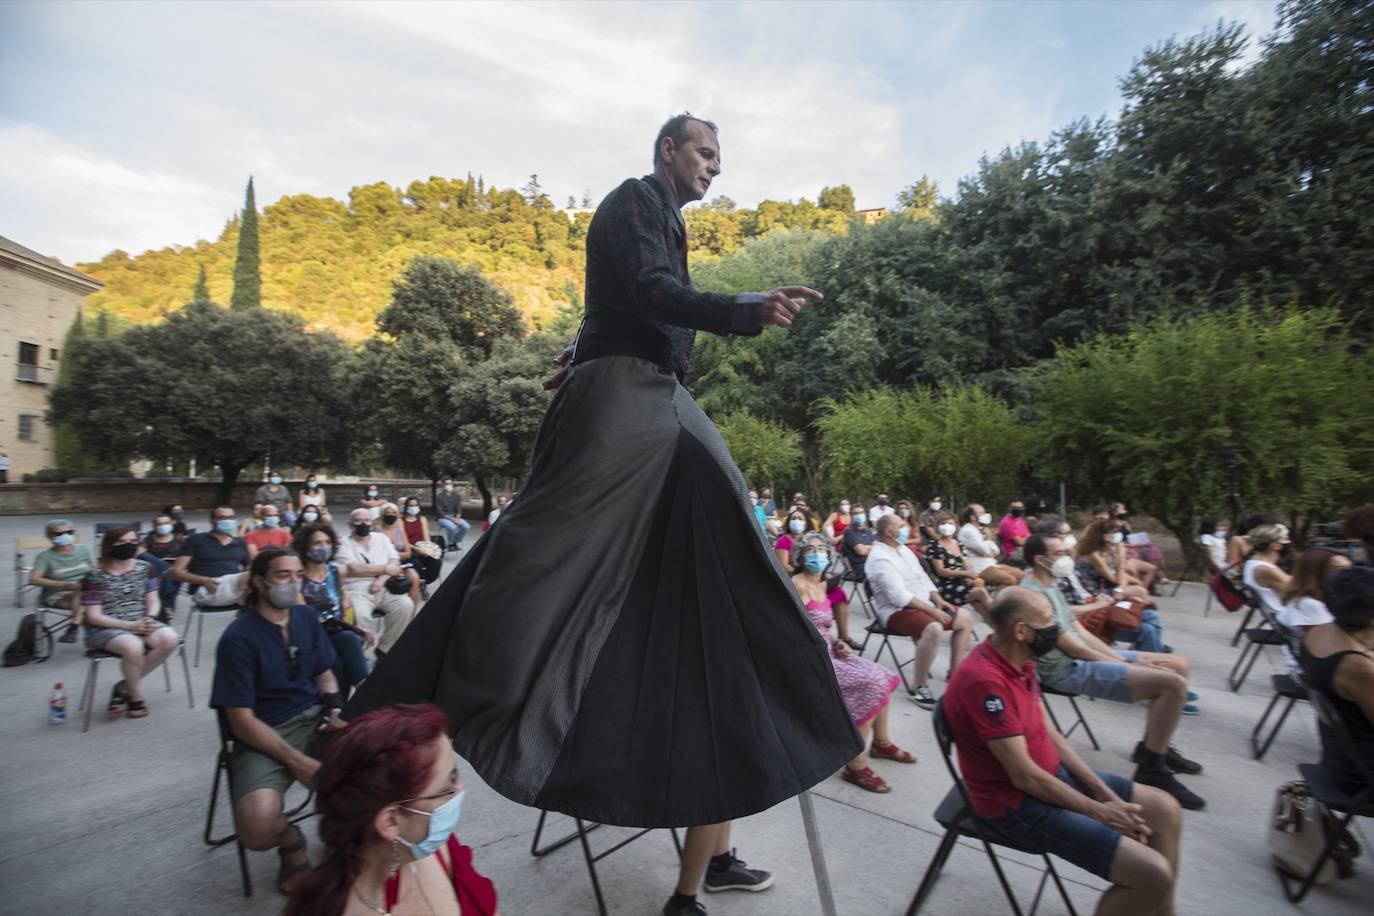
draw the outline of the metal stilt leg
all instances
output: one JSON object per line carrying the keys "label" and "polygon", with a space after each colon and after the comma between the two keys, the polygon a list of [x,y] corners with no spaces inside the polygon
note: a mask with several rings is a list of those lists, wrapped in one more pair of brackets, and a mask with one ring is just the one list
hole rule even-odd
{"label": "metal stilt leg", "polygon": [[798,796],[801,807],[802,816],[823,916],[836,916],[836,911],[831,884],[818,830],[815,820],[813,802],[809,791],[803,791]]}

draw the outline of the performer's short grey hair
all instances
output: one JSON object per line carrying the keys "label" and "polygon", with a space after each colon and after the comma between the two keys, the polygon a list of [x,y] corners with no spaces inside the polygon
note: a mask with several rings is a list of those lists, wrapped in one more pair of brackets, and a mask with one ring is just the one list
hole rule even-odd
{"label": "performer's short grey hair", "polygon": [[681,145],[687,138],[687,125],[692,122],[698,122],[704,124],[717,134],[719,130],[716,124],[709,120],[694,116],[689,112],[684,112],[674,116],[667,120],[660,129],[655,141],[652,162],[655,167],[659,164],[661,144],[664,138],[671,138],[675,145]]}

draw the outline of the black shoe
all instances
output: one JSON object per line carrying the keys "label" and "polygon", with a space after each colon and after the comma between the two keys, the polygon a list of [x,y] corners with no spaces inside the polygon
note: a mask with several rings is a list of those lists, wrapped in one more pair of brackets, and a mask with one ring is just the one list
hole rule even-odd
{"label": "black shoe", "polygon": [[[1172,772],[1190,775],[1200,774],[1203,770],[1202,765],[1184,757],[1172,746],[1169,747],[1163,761],[1165,766]],[[1131,761],[1139,766],[1143,763],[1147,750],[1141,741],[1133,752]]]}
{"label": "black shoe", "polygon": [[748,868],[743,861],[735,857],[732,848],[728,866],[718,870],[715,865],[708,867],[704,880],[704,889],[709,892],[730,890],[760,891],[770,888],[775,878],[767,871]]}
{"label": "black shoe", "polygon": [[922,708],[928,710],[933,710],[937,704],[937,700],[927,686],[920,686],[908,694],[909,699]]}
{"label": "black shoe", "polygon": [[863,648],[863,644],[856,640],[850,637],[843,637],[842,640],[850,648],[856,652],[860,652]]}
{"label": "black shoe", "polygon": [[1145,770],[1138,767],[1133,778],[1134,782],[1160,789],[1173,796],[1183,808],[1190,810],[1202,810],[1205,806],[1205,801],[1181,783],[1166,769]]}
{"label": "black shoe", "polygon": [[78,624],[70,624],[58,640],[59,643],[66,644],[72,644],[76,642],[78,637],[79,629]]}
{"label": "black shoe", "polygon": [[671,897],[662,910],[662,916],[707,916],[707,911],[703,905],[694,899],[685,905],[674,905]]}

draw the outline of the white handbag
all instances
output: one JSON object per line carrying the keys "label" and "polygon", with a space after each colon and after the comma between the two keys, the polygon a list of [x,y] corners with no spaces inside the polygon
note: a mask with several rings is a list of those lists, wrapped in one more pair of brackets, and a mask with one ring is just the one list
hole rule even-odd
{"label": "white handbag", "polygon": [[[1306,782],[1296,781],[1281,785],[1277,790],[1271,812],[1268,833],[1269,850],[1277,866],[1294,877],[1302,879],[1311,871],[1326,844],[1328,829],[1334,829],[1337,822],[1323,804],[1312,796]],[[1337,844],[1314,880],[1315,884],[1328,884],[1338,877],[1345,878],[1353,875],[1353,859],[1358,853],[1358,846],[1347,831],[1348,840]]]}

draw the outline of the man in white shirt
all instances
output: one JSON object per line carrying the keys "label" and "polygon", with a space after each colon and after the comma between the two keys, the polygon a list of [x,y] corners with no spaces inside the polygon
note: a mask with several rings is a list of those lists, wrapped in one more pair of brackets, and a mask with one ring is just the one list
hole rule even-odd
{"label": "man in white shirt", "polygon": [[488,528],[495,523],[501,513],[508,506],[508,499],[505,495],[501,495],[496,498],[495,508],[490,511],[488,518]]}
{"label": "man in white shirt", "polygon": [[865,565],[867,578],[873,593],[875,612],[885,629],[911,637],[916,643],[914,689],[908,697],[923,708],[932,709],[937,701],[927,685],[930,669],[938,651],[941,633],[951,631],[950,673],[954,671],[966,653],[974,624],[974,617],[967,607],[958,608],[943,598],[915,555],[907,546],[911,530],[904,520],[891,513],[879,519],[876,528],[878,540],[873,546]]}
{"label": "man in white shirt", "polygon": [[348,536],[341,540],[334,560],[345,567],[344,588],[348,593],[358,625],[371,627],[377,637],[377,655],[383,655],[389,651],[409,622],[415,606],[407,593],[396,594],[386,589],[385,584],[390,577],[403,575],[396,547],[386,535],[372,530],[372,520],[369,508],[359,507],[350,514],[350,530]]}
{"label": "man in white shirt", "polygon": [[870,508],[868,515],[869,523],[876,526],[877,522],[885,516],[893,514],[895,510],[889,505],[889,493],[882,492],[877,495],[877,504]]}

